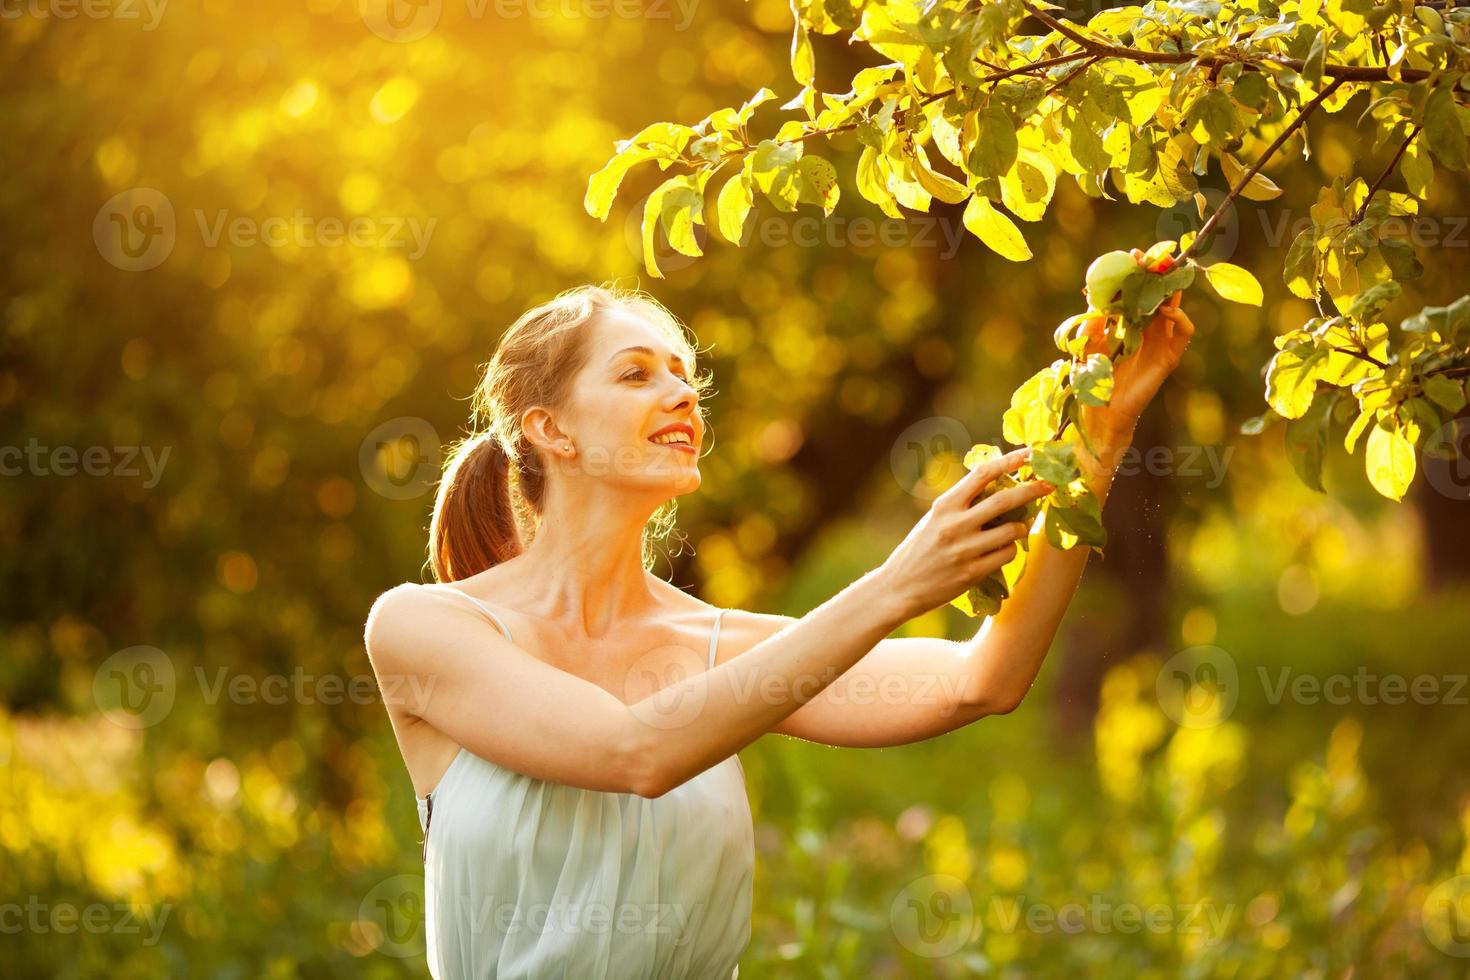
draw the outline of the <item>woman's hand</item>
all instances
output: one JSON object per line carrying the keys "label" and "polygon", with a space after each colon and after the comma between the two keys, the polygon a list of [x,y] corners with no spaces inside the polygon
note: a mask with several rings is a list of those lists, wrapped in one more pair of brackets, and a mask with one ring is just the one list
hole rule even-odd
{"label": "woman's hand", "polygon": [[[1133,428],[1167,376],[1177,367],[1195,332],[1194,324],[1179,307],[1182,291],[1177,291],[1155,311],[1152,322],[1144,329],[1140,348],[1113,364],[1113,393],[1107,406],[1083,406],[1083,425],[1089,437],[1106,445],[1120,439],[1130,441]],[[1098,315],[1084,324],[1083,333],[1090,338],[1085,353],[1108,353],[1104,330],[1108,318]]]}
{"label": "woman's hand", "polygon": [[1054,490],[1053,486],[1036,479],[992,494],[975,503],[987,486],[1002,474],[1019,468],[1028,458],[1029,450],[1023,448],[976,465],[951,487],[936,498],[922,518],[877,571],[894,593],[900,596],[911,618],[943,605],[1012,560],[1018,551],[1015,541],[1029,534],[1029,527],[1023,522],[1008,522],[986,530],[984,524],[1011,510]]}

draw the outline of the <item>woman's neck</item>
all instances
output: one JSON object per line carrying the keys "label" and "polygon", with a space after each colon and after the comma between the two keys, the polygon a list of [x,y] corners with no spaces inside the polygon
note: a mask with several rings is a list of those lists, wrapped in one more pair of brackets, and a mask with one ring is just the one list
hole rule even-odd
{"label": "woman's neck", "polygon": [[643,564],[642,549],[644,528],[653,511],[629,506],[625,497],[622,507],[587,500],[581,508],[548,508],[528,549],[512,561],[519,566],[515,589],[524,597],[518,608],[592,639],[602,637],[620,621],[645,617],[659,602],[661,597]]}

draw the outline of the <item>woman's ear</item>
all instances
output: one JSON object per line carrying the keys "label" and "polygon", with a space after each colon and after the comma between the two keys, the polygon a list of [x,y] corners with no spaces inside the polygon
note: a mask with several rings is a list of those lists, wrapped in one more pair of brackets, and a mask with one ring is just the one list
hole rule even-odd
{"label": "woman's ear", "polygon": [[565,445],[573,441],[570,435],[559,427],[554,417],[544,407],[536,406],[526,410],[522,415],[521,422],[522,431],[533,446],[548,454],[553,455],[560,453]]}

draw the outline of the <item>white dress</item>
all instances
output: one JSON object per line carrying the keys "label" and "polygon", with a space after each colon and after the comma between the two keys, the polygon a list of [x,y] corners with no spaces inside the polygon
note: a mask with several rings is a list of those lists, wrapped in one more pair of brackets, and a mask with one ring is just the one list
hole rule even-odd
{"label": "white dress", "polygon": [[[578,788],[526,776],[495,764],[461,747],[433,792],[417,801],[424,843],[427,963],[435,980],[649,980],[653,978],[733,978],[750,936],[754,845],[752,821],[741,762],[735,754],[656,799]],[[449,586],[428,586],[476,604],[509,639],[511,633],[492,609]],[[713,668],[722,610],[718,612],[710,639],[709,666]]]}

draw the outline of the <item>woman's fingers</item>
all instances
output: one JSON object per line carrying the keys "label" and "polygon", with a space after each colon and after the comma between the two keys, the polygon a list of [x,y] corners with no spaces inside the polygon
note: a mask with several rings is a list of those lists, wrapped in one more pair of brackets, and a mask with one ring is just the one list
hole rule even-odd
{"label": "woman's fingers", "polygon": [[935,501],[936,505],[942,503],[962,510],[990,483],[1001,474],[1017,469],[1027,461],[1030,451],[1028,447],[1022,448],[978,464],[947,490]]}
{"label": "woman's fingers", "polygon": [[1106,330],[1109,320],[1106,315],[1096,315],[1084,321],[1081,331],[1082,335],[1087,338],[1083,353],[1107,353]]}
{"label": "woman's fingers", "polygon": [[981,558],[994,552],[1005,549],[1029,534],[1029,527],[1024,522],[1009,522],[996,527],[982,530],[975,534],[973,540],[974,545],[973,558]]}
{"label": "woman's fingers", "polygon": [[995,492],[975,504],[970,510],[973,521],[982,525],[991,521],[1003,514],[1053,492],[1055,488],[1050,484],[1041,480],[1032,480],[1017,486]]}
{"label": "woman's fingers", "polygon": [[1187,341],[1194,335],[1195,328],[1191,320],[1180,308],[1160,308],[1159,315],[1165,317],[1167,322],[1166,331],[1166,336],[1173,337],[1174,330],[1177,326],[1180,335]]}

